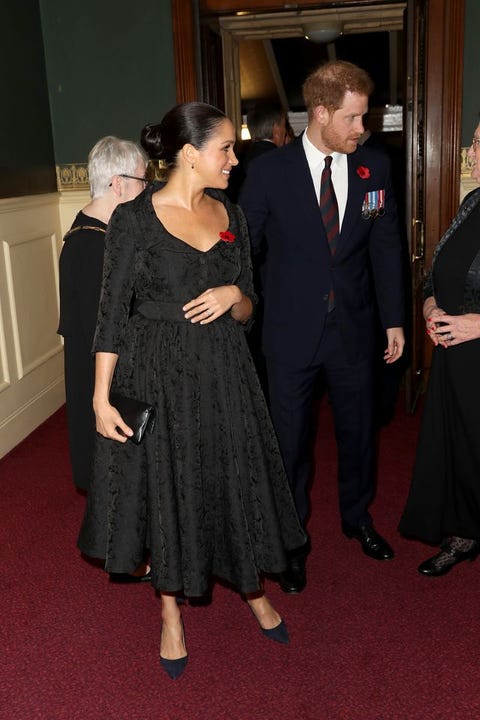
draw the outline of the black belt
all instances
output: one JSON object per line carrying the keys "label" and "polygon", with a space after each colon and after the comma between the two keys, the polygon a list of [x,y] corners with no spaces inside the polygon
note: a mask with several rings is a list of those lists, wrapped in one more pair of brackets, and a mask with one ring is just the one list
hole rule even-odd
{"label": "black belt", "polygon": [[[148,319],[155,320],[161,320],[173,322],[191,322],[191,319],[186,319],[181,305],[177,302],[167,302],[145,301],[139,300],[134,303],[133,314],[139,314]],[[230,313],[226,313],[213,322],[232,320]]]}

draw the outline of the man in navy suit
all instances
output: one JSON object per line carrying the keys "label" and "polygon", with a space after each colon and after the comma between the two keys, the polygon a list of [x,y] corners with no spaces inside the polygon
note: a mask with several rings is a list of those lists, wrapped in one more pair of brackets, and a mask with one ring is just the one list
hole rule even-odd
{"label": "man in navy suit", "polygon": [[[384,154],[358,145],[373,83],[365,71],[345,61],[330,61],[308,76],[303,88],[309,126],[299,139],[252,162],[239,199],[247,217],[254,253],[265,241],[267,246],[264,297],[263,347],[267,362],[271,413],[299,516],[305,527],[308,516],[313,428],[313,404],[318,378],[325,380],[333,412],[338,451],[338,485],[342,530],[347,537],[358,539],[365,553],[378,561],[393,558],[393,549],[375,529],[368,508],[374,493],[373,371],[375,346],[375,302],[386,332],[385,362],[393,363],[402,356],[404,345],[404,298],[401,242],[388,157]],[[300,592],[306,585],[305,564],[308,546],[291,557],[289,569],[281,577],[280,585],[285,592]]]}

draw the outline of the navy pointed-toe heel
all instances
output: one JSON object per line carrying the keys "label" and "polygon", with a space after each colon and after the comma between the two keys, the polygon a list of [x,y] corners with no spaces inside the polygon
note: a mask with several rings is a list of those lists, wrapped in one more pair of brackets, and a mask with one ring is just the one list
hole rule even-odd
{"label": "navy pointed-toe heel", "polygon": [[289,644],[289,636],[287,628],[285,623],[282,619],[278,625],[271,629],[267,629],[261,628],[263,634],[268,638],[276,642],[284,644]]}
{"label": "navy pointed-toe heel", "polygon": [[152,577],[151,571],[149,571],[145,574],[139,576],[126,573],[110,573],[109,578],[110,582],[116,584],[136,584],[151,581]]}
{"label": "navy pointed-toe heel", "polygon": [[168,675],[172,680],[178,679],[183,673],[186,667],[188,660],[188,654],[182,658],[171,660],[164,658],[160,655],[160,662],[163,668]]}

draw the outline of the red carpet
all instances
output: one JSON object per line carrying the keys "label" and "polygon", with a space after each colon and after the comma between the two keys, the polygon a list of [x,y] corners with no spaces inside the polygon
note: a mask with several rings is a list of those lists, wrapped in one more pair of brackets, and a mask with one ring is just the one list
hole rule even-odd
{"label": "red carpet", "polygon": [[379,453],[380,483],[373,511],[378,529],[393,542],[397,555],[393,562],[380,564],[364,556],[356,542],[340,534],[335,485],[335,454],[329,409],[322,405],[311,531],[313,548],[308,562],[309,578],[305,593],[287,597],[270,581],[266,589],[287,622],[291,637],[291,646],[280,646],[263,638],[249,610],[236,594],[217,584],[212,605],[183,609],[190,660],[185,675],[174,684],[160,669],[158,661],[160,603],[149,586],[110,586],[107,575],[81,558],[74,545],[85,501],[72,487],[68,464],[64,410],[58,412],[0,462],[2,501],[0,541],[2,574],[0,588],[1,631],[0,718],[7,720],[429,720],[476,720],[480,715],[479,647],[480,617],[480,563],[464,563],[444,578],[430,579],[417,575],[416,565],[428,556],[429,548],[398,537],[396,527],[408,487],[419,417],[406,416],[401,408],[391,425],[382,431]]}

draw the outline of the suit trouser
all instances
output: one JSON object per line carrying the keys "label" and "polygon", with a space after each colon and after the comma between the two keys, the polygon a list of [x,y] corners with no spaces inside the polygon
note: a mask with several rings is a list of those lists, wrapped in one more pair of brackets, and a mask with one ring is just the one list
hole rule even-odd
{"label": "suit trouser", "polygon": [[282,456],[296,506],[301,522],[305,526],[309,510],[309,486],[312,479],[312,462],[315,421],[313,410],[316,387],[320,376],[326,383],[333,414],[338,453],[338,485],[340,512],[343,521],[355,527],[370,523],[371,519],[368,508],[374,494],[373,373],[372,357],[351,365],[347,360],[334,311],[327,316],[323,333],[312,362],[307,367],[291,367],[274,361],[271,357],[267,358],[268,377],[271,415],[278,438]]}

